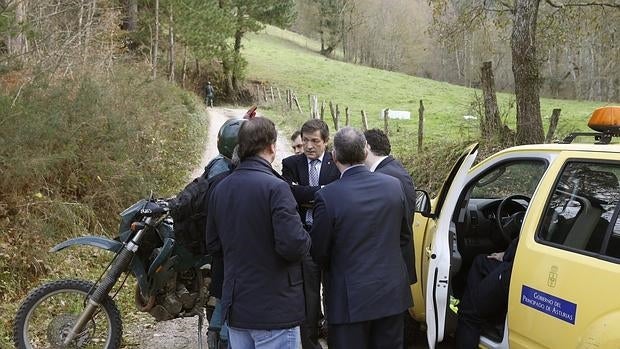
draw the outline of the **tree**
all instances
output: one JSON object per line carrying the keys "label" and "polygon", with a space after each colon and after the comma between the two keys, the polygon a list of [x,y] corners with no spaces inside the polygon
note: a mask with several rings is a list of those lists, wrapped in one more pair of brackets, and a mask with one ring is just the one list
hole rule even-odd
{"label": "tree", "polygon": [[137,29],[138,15],[138,0],[123,0],[124,13],[123,22],[121,26],[122,29],[128,31],[134,31]]}
{"label": "tree", "polygon": [[295,4],[294,0],[220,0],[221,7],[230,9],[233,14],[234,36],[234,41],[232,51],[224,57],[224,71],[227,77],[228,84],[227,85],[228,92],[238,91],[239,87],[238,84],[243,75],[245,64],[240,52],[242,45],[242,40],[244,35],[249,32],[256,32],[264,28],[264,24],[270,24],[282,27],[285,27],[291,24],[295,16],[294,8]]}
{"label": "tree", "polygon": [[313,0],[317,2],[319,13],[319,31],[321,43],[321,49],[320,53],[325,56],[330,57],[333,53],[338,45],[344,42],[347,34],[355,26],[351,20],[351,15],[355,9],[355,2],[352,0]]}
{"label": "tree", "polygon": [[[541,60],[537,53],[537,38],[540,0],[516,0],[512,3],[502,0],[490,0],[481,3],[466,1],[464,7],[462,2],[458,4],[467,9],[459,14],[458,22],[468,27],[478,23],[483,23],[487,16],[491,17],[498,22],[508,21],[511,26],[511,34],[510,41],[512,57],[512,68],[514,79],[514,86],[517,108],[516,144],[541,143],[543,139],[542,121],[540,110],[540,93],[542,82],[540,76],[540,68]],[[556,10],[555,16],[561,15],[564,10],[571,7],[585,7],[596,6],[614,8],[620,8],[620,4],[593,1],[589,2],[577,2],[580,0],[571,0],[565,3],[557,3],[550,0],[544,0],[546,4]],[[444,0],[431,0],[436,16],[444,12],[448,6]]]}
{"label": "tree", "polygon": [[0,29],[3,29],[5,46],[8,54],[14,56],[21,58],[28,50],[28,41],[25,33],[25,29],[27,22],[27,8],[28,4],[26,0],[0,0],[0,14],[4,15],[5,13],[11,16],[7,21],[3,15],[0,21]]}

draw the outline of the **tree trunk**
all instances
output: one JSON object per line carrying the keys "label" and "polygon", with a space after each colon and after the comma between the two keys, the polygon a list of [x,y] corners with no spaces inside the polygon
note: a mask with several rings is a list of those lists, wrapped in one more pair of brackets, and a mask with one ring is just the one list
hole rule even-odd
{"label": "tree trunk", "polygon": [[494,76],[492,66],[492,62],[484,62],[481,68],[481,81],[484,103],[484,116],[481,121],[481,134],[483,138],[488,140],[497,137],[501,138],[501,123],[495,90]]}
{"label": "tree trunk", "polygon": [[232,87],[234,91],[239,91],[239,87],[240,65],[240,61],[239,63],[240,57],[241,42],[244,32],[240,29],[235,32],[234,51],[234,60],[232,73],[231,80]]}
{"label": "tree trunk", "polygon": [[184,48],[183,58],[182,69],[182,87],[185,88],[186,84],[186,80],[187,74],[186,69],[187,71],[187,45],[185,45]]}
{"label": "tree trunk", "polygon": [[551,143],[554,137],[558,122],[561,111],[561,109],[557,108],[552,110],[552,114],[550,119],[550,123],[549,128],[547,134],[545,138],[545,143]]}
{"label": "tree trunk", "polygon": [[[10,55],[21,55],[25,54],[28,50],[28,44],[27,39],[23,31],[22,27],[23,23],[27,20],[27,0],[16,0],[14,4],[15,4],[15,22],[18,27],[17,33],[13,36],[8,36],[6,41],[7,45],[7,50]],[[7,5],[11,3],[8,1]]]}
{"label": "tree trunk", "polygon": [[169,81],[171,82],[175,80],[175,65],[174,44],[174,36],[173,25],[174,23],[172,10],[172,6],[170,3],[169,10],[169,47]]}
{"label": "tree trunk", "polygon": [[157,76],[157,65],[158,55],[159,33],[159,0],[155,0],[155,34],[153,40],[153,46],[152,69],[152,77],[154,80]]}
{"label": "tree trunk", "polygon": [[542,143],[543,139],[543,133],[540,109],[540,90],[539,65],[536,55],[536,37],[537,15],[540,0],[515,0],[515,14],[511,39],[512,59],[512,67],[515,83],[515,92],[517,108],[517,121],[516,144]]}
{"label": "tree trunk", "polygon": [[125,0],[123,1],[125,15],[122,22],[121,29],[128,31],[134,31],[137,29],[138,13],[138,0]]}

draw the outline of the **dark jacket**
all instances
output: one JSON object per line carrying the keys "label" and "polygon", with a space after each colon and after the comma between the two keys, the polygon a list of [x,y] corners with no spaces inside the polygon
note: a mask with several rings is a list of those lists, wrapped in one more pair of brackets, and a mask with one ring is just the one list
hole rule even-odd
{"label": "dark jacket", "polygon": [[[390,155],[379,163],[375,170],[375,172],[383,173],[396,178],[400,181],[408,204],[409,218],[410,218],[408,226],[412,229],[416,198],[414,183],[410,175],[401,163]],[[402,252],[408,269],[409,279],[410,284],[414,284],[417,280],[414,264],[415,258],[415,252],[413,248],[413,239],[410,233],[409,238],[411,242],[406,244]]]}
{"label": "dark jacket", "polygon": [[341,324],[372,320],[401,313],[407,309],[412,303],[407,271],[401,252],[401,246],[409,241],[407,236],[408,214],[406,200],[398,180],[392,177],[378,173],[372,173],[364,166],[358,166],[346,170],[340,180],[326,186],[316,193],[314,213],[314,224],[310,234],[313,240],[311,251],[312,256],[319,265],[328,272],[328,293],[327,319],[330,324]]}
{"label": "dark jacket", "polygon": [[306,210],[313,205],[314,195],[322,186],[330,183],[340,178],[340,173],[338,169],[335,165],[329,152],[325,152],[321,166],[321,170],[319,174],[319,186],[309,186],[308,160],[305,154],[292,155],[282,160],[282,177],[291,185],[291,189],[299,207],[299,212],[303,222],[305,218]]}
{"label": "dark jacket", "polygon": [[274,329],[291,328],[302,323],[305,313],[300,259],[309,252],[310,238],[299,220],[295,201],[287,184],[273,170],[268,162],[258,157],[252,157],[241,162],[233,172],[216,186],[209,200],[209,213],[207,221],[207,250],[212,253],[224,252],[224,282],[222,300],[223,311],[230,326],[249,329]]}

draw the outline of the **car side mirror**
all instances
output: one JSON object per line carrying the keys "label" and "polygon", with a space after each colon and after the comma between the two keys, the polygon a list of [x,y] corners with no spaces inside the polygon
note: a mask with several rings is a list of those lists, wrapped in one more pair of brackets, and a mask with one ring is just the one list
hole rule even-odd
{"label": "car side mirror", "polygon": [[431,208],[430,197],[428,193],[426,191],[422,190],[417,190],[415,191],[416,195],[416,199],[415,212],[417,212],[421,214],[426,217],[432,216],[431,215]]}

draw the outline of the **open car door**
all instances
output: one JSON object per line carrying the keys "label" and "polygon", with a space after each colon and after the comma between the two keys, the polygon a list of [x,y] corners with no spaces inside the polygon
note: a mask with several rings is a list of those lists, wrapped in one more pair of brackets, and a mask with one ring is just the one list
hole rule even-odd
{"label": "open car door", "polygon": [[453,214],[468,173],[476,157],[478,150],[478,144],[474,144],[465,150],[459,159],[452,174],[444,185],[444,197],[439,211],[434,211],[438,216],[436,229],[431,246],[426,250],[427,258],[430,258],[426,283],[425,303],[426,307],[427,340],[430,349],[434,349],[436,344],[442,341],[444,337],[446,314],[448,310],[450,273],[452,250],[450,239],[450,228]]}

